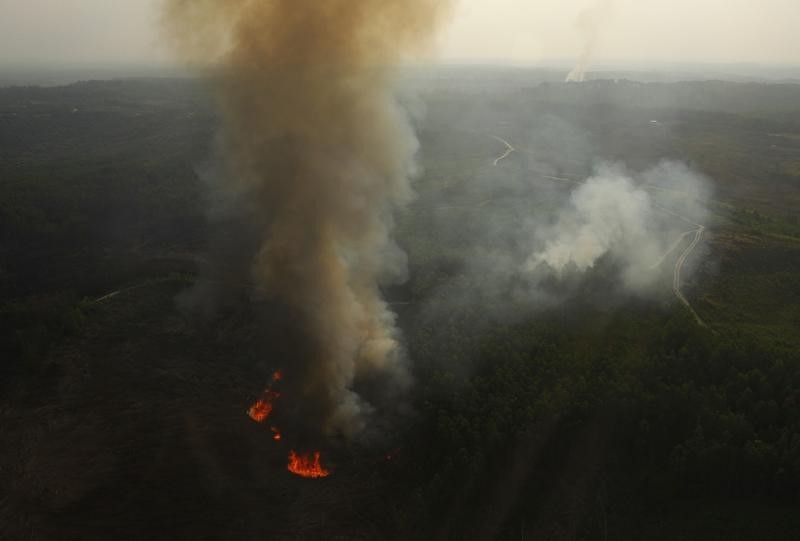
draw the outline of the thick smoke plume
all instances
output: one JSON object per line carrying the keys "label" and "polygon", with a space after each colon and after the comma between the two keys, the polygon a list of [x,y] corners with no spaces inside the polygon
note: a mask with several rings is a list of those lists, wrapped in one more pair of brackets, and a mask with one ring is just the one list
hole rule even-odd
{"label": "thick smoke plume", "polygon": [[614,0],[597,0],[595,4],[583,11],[579,16],[577,22],[577,26],[583,38],[583,46],[576,65],[566,78],[566,82],[583,82],[585,79],[586,71],[594,55],[599,39],[602,26],[605,21],[613,10]]}
{"label": "thick smoke plume", "polygon": [[405,278],[405,256],[391,239],[393,210],[411,199],[409,180],[415,173],[416,138],[392,91],[392,65],[426,45],[442,15],[444,2],[436,0],[166,0],[167,29],[185,59],[193,63],[215,60],[224,126],[222,141],[228,185],[258,221],[260,241],[253,267],[254,277],[270,301],[280,304],[302,344],[294,359],[270,359],[276,367],[285,364],[286,379],[294,382],[296,394],[291,401],[298,416],[332,434],[354,435],[362,429],[371,407],[354,389],[354,381],[389,374],[397,385],[407,380],[392,313],[382,298],[379,287]]}

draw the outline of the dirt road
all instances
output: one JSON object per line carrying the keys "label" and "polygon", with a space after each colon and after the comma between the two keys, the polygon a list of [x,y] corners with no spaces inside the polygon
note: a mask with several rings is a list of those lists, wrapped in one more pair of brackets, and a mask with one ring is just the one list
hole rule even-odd
{"label": "dirt road", "polygon": [[695,249],[700,242],[705,232],[705,227],[701,226],[695,231],[695,235],[692,241],[678,259],[675,266],[673,280],[673,291],[678,299],[688,308],[700,326],[707,326],[695,311],[683,293],[681,289],[682,282],[681,275],[684,265]]}

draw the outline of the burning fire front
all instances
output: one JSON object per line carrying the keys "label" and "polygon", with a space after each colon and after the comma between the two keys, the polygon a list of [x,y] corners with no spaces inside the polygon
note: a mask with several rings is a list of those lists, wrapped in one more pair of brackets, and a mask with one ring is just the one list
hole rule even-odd
{"label": "burning fire front", "polygon": [[[317,451],[301,454],[291,450],[289,454],[288,470],[294,474],[306,478],[317,479],[327,477],[331,472],[321,465],[321,453]],[[273,374],[272,381],[262,395],[249,409],[247,413],[250,418],[259,424],[266,421],[272,413],[275,403],[282,395],[278,392],[273,390],[273,385],[281,380],[283,376],[280,370]],[[272,425],[270,429],[273,434],[273,440],[279,442],[283,439],[279,428]]]}
{"label": "burning fire front", "polygon": [[330,472],[321,465],[320,460],[320,452],[316,451],[312,453],[301,455],[292,450],[289,455],[289,459],[288,470],[297,475],[308,478],[323,478],[329,476]]}

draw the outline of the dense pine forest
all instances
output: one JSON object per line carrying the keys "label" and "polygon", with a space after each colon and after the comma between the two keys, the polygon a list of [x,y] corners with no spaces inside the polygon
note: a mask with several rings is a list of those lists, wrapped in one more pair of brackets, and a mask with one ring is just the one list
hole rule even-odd
{"label": "dense pine forest", "polygon": [[[642,83],[622,80],[570,85],[513,79],[478,83],[497,74],[475,71],[468,83],[424,88],[401,102],[425,111],[411,119],[420,136],[420,170],[415,199],[396,215],[397,242],[408,256],[408,280],[383,292],[397,316],[413,379],[401,412],[370,441],[330,449],[333,475],[314,486],[285,476],[283,453],[272,451],[272,435],[247,420],[244,411],[282,361],[275,358],[260,305],[235,250],[248,244],[241,225],[221,213],[213,182],[219,125],[214,98],[194,79],[119,80],[54,87],[0,87],[0,538],[107,539],[142,532],[137,538],[238,538],[423,539],[797,539],[800,518],[800,217],[800,86],[726,82]],[[672,290],[674,254],[648,296],[615,290],[616,261],[606,257],[582,274],[544,283],[543,290],[560,302],[519,304],[514,296],[480,297],[482,279],[464,263],[482,226],[509,227],[529,215],[551,213],[548,200],[520,201],[509,187],[529,179],[566,195],[575,187],[552,180],[586,179],[600,159],[641,171],[665,159],[679,161],[708,178],[706,235],[687,261],[681,303]],[[187,310],[185,301],[220,254],[230,269],[223,302],[201,314]],[[488,195],[470,188],[488,177],[501,184]],[[498,164],[505,150],[503,140],[516,150]]]}

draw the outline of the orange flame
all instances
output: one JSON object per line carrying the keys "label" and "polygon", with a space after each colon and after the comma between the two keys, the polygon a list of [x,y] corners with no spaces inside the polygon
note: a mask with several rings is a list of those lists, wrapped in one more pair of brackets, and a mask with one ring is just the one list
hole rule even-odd
{"label": "orange flame", "polygon": [[251,419],[260,423],[265,421],[270,415],[273,409],[273,403],[281,396],[280,393],[273,391],[268,388],[260,399],[251,406],[247,412]]}
{"label": "orange flame", "polygon": [[320,452],[316,451],[313,453],[298,455],[293,449],[289,455],[289,459],[288,470],[293,473],[302,477],[315,479],[327,477],[331,474],[327,469],[323,468],[320,462]]}
{"label": "orange flame", "polygon": [[283,377],[281,369],[272,374],[272,381],[265,391],[261,398],[254,404],[250,408],[247,413],[255,421],[260,423],[265,421],[269,416],[273,409],[273,402],[280,397],[280,393],[271,390],[273,383],[280,381]]}
{"label": "orange flame", "polygon": [[[317,479],[329,476],[330,472],[321,465],[320,458],[321,454],[318,450],[312,453],[299,454],[292,450],[289,455],[288,471],[305,478]],[[251,419],[259,423],[266,421],[272,413],[275,401],[281,396],[279,392],[272,390],[273,385],[283,379],[283,373],[279,370],[272,375],[272,380],[260,399],[251,406],[247,412]],[[272,425],[270,429],[273,435],[273,440],[282,441],[282,435],[278,427]]]}
{"label": "orange flame", "polygon": [[271,403],[262,399],[251,406],[248,412],[249,417],[258,423],[265,421],[269,416],[272,411],[273,407]]}

